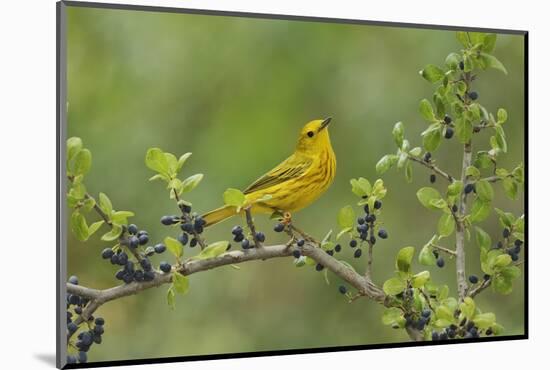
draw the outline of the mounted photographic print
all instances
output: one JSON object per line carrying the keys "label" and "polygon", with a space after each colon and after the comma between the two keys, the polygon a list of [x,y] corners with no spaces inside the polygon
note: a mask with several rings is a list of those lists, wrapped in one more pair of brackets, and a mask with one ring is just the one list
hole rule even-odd
{"label": "mounted photographic print", "polygon": [[444,344],[527,338],[527,145],[527,32],[226,12],[61,1],[58,5],[58,365],[66,368]]}

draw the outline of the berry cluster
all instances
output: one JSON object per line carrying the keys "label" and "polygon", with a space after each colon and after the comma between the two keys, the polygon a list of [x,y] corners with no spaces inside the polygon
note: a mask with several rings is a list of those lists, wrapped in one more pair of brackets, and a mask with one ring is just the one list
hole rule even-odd
{"label": "berry cluster", "polygon": [[[354,249],[358,246],[361,247],[366,242],[372,246],[376,243],[377,239],[375,235],[375,230],[377,227],[376,223],[377,219],[375,213],[378,210],[382,207],[382,202],[377,199],[374,203],[375,212],[370,212],[368,204],[364,206],[365,217],[359,217],[356,222],[356,228],[357,234],[353,236],[349,243],[349,246]],[[388,235],[387,231],[382,228],[378,228],[377,236],[381,239],[386,239]],[[354,257],[359,258],[362,254],[362,250],[359,248],[354,251]]]}
{"label": "berry cluster", "polygon": [[[464,318],[459,325],[452,324],[448,327],[441,331],[432,331],[432,341],[438,341],[459,338],[469,339],[474,338],[479,338],[483,334],[473,321],[470,321]],[[487,328],[484,333],[485,335],[489,336],[493,334],[492,328]]]}
{"label": "berry cluster", "polygon": [[[102,342],[102,336],[104,332],[104,326],[105,322],[103,318],[90,316],[87,323],[86,328],[89,330],[83,330],[79,332],[76,343],[69,342],[69,346],[77,350],[77,354],[69,354],[66,359],[68,364],[83,363],[87,363],[87,352],[94,343],[99,344]],[[79,328],[79,325],[77,325],[76,318],[81,315],[85,306],[89,300],[70,293],[67,297],[67,328],[69,336],[71,336],[77,332]],[[68,281],[70,284],[78,285],[78,278],[75,276],[71,276]]]}
{"label": "berry cluster", "polygon": [[[425,309],[416,317],[411,314],[405,314],[405,321],[406,319],[405,326],[410,327],[420,330],[424,330],[425,326],[430,322],[431,318],[431,309]],[[411,298],[413,293],[411,288],[410,292]]]}
{"label": "berry cluster", "polygon": [[446,115],[445,116],[442,123],[444,123],[446,127],[445,128],[444,136],[446,139],[450,139],[453,137],[454,133],[454,125],[450,116]]}
{"label": "berry cluster", "polygon": [[[128,284],[134,281],[139,282],[154,280],[155,274],[152,264],[149,258],[155,254],[162,254],[166,249],[165,244],[159,244],[152,246],[144,247],[149,242],[149,236],[147,231],[138,229],[137,225],[131,224],[126,229],[128,235],[120,238],[120,245],[113,248],[107,248],[102,251],[101,255],[103,259],[109,260],[111,264],[123,267],[115,273],[115,277],[120,280]],[[126,251],[127,251],[135,258],[131,259]],[[140,247],[144,248],[143,251]]]}
{"label": "berry cluster", "polygon": [[265,242],[265,238],[266,238],[264,233],[260,231],[256,231],[256,232],[252,240],[244,235],[244,230],[239,224],[233,227],[231,232],[233,236],[233,241],[240,243],[243,249],[250,249],[255,247],[254,240],[256,240],[261,243]]}
{"label": "berry cluster", "polygon": [[199,242],[200,235],[203,233],[206,222],[201,216],[195,213],[191,213],[191,206],[181,203],[180,207],[182,214],[181,216],[175,215],[166,215],[161,218],[161,223],[166,226],[179,225],[182,231],[182,232],[177,238],[184,247],[188,242],[190,247],[195,247]]}

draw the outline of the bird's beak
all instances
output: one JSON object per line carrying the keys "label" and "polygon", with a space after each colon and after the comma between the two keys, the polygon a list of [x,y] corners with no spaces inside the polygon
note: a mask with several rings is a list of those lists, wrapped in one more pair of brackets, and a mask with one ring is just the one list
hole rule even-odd
{"label": "bird's beak", "polygon": [[327,118],[322,122],[320,127],[319,130],[320,131],[328,126],[331,121],[331,119],[333,118],[329,117]]}

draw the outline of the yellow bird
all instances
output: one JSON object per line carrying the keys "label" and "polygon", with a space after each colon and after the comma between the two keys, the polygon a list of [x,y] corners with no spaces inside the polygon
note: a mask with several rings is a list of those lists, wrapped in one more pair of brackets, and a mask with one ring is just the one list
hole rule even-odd
{"label": "yellow bird", "polygon": [[[267,213],[280,212],[288,215],[309,205],[328,189],[334,178],[336,167],[336,158],[330,142],[328,128],[331,118],[321,120],[314,120],[306,124],[301,130],[294,153],[280,164],[254,182],[243,191],[247,203],[252,204],[251,213]],[[210,226],[238,214],[235,206],[225,206],[204,214],[203,218],[206,222],[206,226]],[[268,200],[257,202],[256,201],[270,195]]]}

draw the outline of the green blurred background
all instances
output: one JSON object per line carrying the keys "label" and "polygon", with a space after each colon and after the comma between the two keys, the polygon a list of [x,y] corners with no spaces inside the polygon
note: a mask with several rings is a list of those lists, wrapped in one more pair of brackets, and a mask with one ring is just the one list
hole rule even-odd
{"label": "green blurred background", "polygon": [[[93,168],[86,181],[90,193],[107,192],[116,208],[135,211],[132,221],[149,231],[153,243],[178,233],[159,225],[160,216],[178,211],[161,183],[146,181],[153,174],[143,165],[146,149],[156,146],[179,155],[193,151],[183,174],[205,173],[204,182],[187,197],[201,213],[222,204],[222,192],[229,187],[243,188],[292,152],[299,129],[308,120],[332,116],[331,137],[338,160],[337,176],[331,188],[314,204],[293,216],[301,227],[318,237],[335,226],[337,209],[356,200],[350,191],[349,178],[362,176],[375,181],[375,164],[382,155],[395,150],[390,131],[396,121],[403,121],[413,146],[422,143],[418,134],[427,127],[418,114],[419,99],[430,96],[434,88],[417,74],[426,63],[441,64],[448,53],[460,49],[453,32],[375,26],[83,8],[68,8],[68,136],[80,136],[93,154]],[[89,357],[92,361],[337,346],[408,341],[406,333],[381,325],[382,306],[362,298],[350,305],[338,291],[339,279],[330,274],[330,286],[311,268],[296,269],[291,258],[243,264],[240,271],[227,267],[191,276],[189,294],[177,298],[177,309],[171,312],[166,303],[166,286],[104,305],[99,312],[107,321],[103,345],[94,346]],[[395,252],[408,244],[420,248],[435,232],[438,215],[421,207],[414,193],[428,182],[429,172],[415,165],[412,185],[406,183],[403,174],[392,170],[383,177],[388,189],[382,216],[390,237],[375,244],[374,279],[379,283],[392,276]],[[509,70],[508,77],[495,70],[483,73],[475,84],[481,103],[494,112],[499,106],[508,109],[509,152],[502,160],[502,167],[511,168],[524,159],[524,72],[522,36],[499,35],[495,54]],[[69,236],[68,273],[78,275],[82,284],[99,288],[113,286],[115,268],[98,257],[105,245],[95,236],[85,244]],[[476,299],[483,311],[494,311],[509,335],[524,332],[524,290],[519,280],[512,295],[503,297],[488,291]],[[435,155],[440,165],[456,175],[461,162],[457,140],[445,142]],[[230,239],[230,228],[241,221],[237,218],[214,227],[206,233],[210,241]],[[454,270],[450,262],[445,269],[431,268],[432,278],[455,289]],[[467,245],[467,274],[481,275],[477,245]],[[510,202],[498,185],[496,205],[521,215],[524,201]],[[258,216],[258,227],[268,233],[268,242],[283,242],[285,237],[272,232],[272,221]],[[482,223],[494,235],[501,233],[495,215]],[[342,256],[363,271],[365,259],[355,260],[347,247]],[[474,149],[488,144],[488,134],[479,134]],[[198,252],[186,248],[187,255]],[[442,180],[435,184],[443,190]]]}

